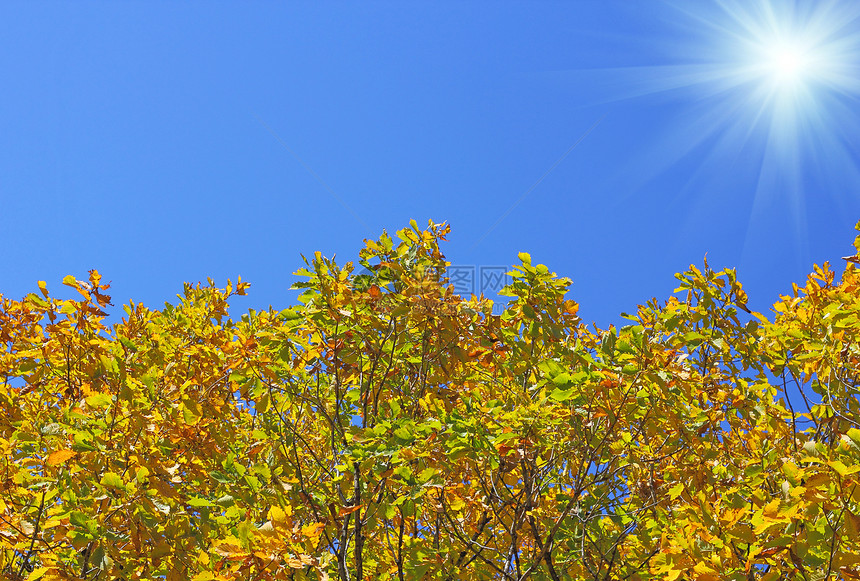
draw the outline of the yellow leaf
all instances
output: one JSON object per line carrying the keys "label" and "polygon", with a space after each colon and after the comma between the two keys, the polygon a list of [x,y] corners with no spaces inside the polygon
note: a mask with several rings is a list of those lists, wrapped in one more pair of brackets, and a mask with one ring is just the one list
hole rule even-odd
{"label": "yellow leaf", "polygon": [[321,534],[325,527],[324,523],[313,523],[302,527],[301,531],[303,535],[310,539],[315,540]]}
{"label": "yellow leaf", "polygon": [[269,520],[275,525],[280,525],[282,526],[291,524],[288,518],[292,511],[291,507],[287,504],[287,511],[278,506],[271,506],[269,512]]}
{"label": "yellow leaf", "polygon": [[65,449],[56,451],[49,455],[46,463],[50,466],[56,466],[64,463],[73,457],[76,456],[76,452],[71,450]]}
{"label": "yellow leaf", "polygon": [[89,407],[95,408],[106,407],[112,404],[112,398],[110,394],[106,393],[97,393],[86,398],[86,402]]}
{"label": "yellow leaf", "polygon": [[33,581],[40,578],[48,571],[48,567],[40,567],[33,570],[27,577],[27,581]]}
{"label": "yellow leaf", "polygon": [[684,489],[684,484],[680,482],[675,485],[669,489],[669,496],[671,500],[678,498]]}
{"label": "yellow leaf", "polygon": [[804,486],[808,489],[813,489],[818,488],[825,487],[829,486],[830,482],[830,475],[825,472],[819,472],[806,479]]}
{"label": "yellow leaf", "polygon": [[277,534],[274,528],[273,524],[271,520],[265,522],[256,529],[257,533],[264,536],[272,536]]}
{"label": "yellow leaf", "polygon": [[704,581],[719,580],[718,572],[707,565],[703,562],[699,562],[693,567],[693,571],[698,574],[697,579]]}
{"label": "yellow leaf", "polygon": [[780,510],[779,515],[781,518],[788,519],[792,519],[802,508],[802,504],[799,502],[795,502],[794,504],[784,507]]}
{"label": "yellow leaf", "polygon": [[782,467],[783,473],[791,479],[795,481],[798,477],[799,470],[797,465],[792,462],[788,461],[783,464]]}
{"label": "yellow leaf", "polygon": [[452,510],[457,511],[462,510],[465,506],[465,501],[461,498],[456,496],[449,501],[449,506]]}
{"label": "yellow leaf", "polygon": [[839,475],[844,477],[848,471],[848,468],[841,462],[837,460],[828,462],[828,465],[836,471]]}
{"label": "yellow leaf", "polygon": [[763,515],[767,518],[773,519],[777,518],[781,501],[777,498],[768,503],[763,509]]}
{"label": "yellow leaf", "polygon": [[212,551],[219,556],[230,557],[244,557],[250,554],[240,546],[238,539],[228,541],[223,541],[218,543],[213,546]]}

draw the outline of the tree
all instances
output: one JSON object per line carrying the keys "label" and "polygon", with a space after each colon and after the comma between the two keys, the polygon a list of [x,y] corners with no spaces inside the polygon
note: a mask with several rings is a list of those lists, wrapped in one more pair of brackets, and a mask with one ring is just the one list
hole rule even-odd
{"label": "tree", "polygon": [[449,228],[431,222],[424,231],[413,221],[410,227],[367,243],[359,258],[366,275],[316,254],[302,270],[300,305],[283,310],[251,311],[234,320],[228,314],[229,297],[245,294],[249,283],[185,286],[180,302],[155,311],[131,302],[121,322],[107,327],[108,287],[94,270],[87,281],[64,278],[82,297],[63,301],[50,296],[45,283],[21,300],[2,298],[0,369],[0,575],[7,579],[454,579],[860,579],[860,278],[852,256],[839,281],[826,264],[774,305],[772,317],[748,311],[747,298],[733,271],[694,267],[679,276],[678,296],[641,305],[625,327],[589,328],[577,316],[578,304],[566,298],[570,283],[522,253],[502,294],[509,299],[502,315],[494,315],[489,299],[457,297],[444,278],[447,263],[439,248]]}

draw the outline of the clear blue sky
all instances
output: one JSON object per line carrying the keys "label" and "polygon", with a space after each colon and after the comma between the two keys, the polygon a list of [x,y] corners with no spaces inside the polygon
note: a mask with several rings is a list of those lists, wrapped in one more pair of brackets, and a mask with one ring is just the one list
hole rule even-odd
{"label": "clear blue sky", "polygon": [[300,253],[354,258],[364,239],[432,218],[454,228],[445,253],[455,265],[510,265],[520,250],[574,281],[572,293],[586,319],[605,325],[654,295],[664,300],[675,286],[674,273],[707,257],[714,267],[735,266],[759,310],[804,277],[814,262],[836,262],[852,251],[853,225],[860,218],[859,23],[856,1],[777,2],[582,0],[566,2],[42,2],[4,2],[0,7],[0,293],[14,298],[35,290],[38,279],[60,292],[62,276],[97,268],[112,284],[115,307],[133,297],[154,308],[174,299],[184,281],[243,277],[252,283],[250,298],[235,302],[237,309],[289,306]]}

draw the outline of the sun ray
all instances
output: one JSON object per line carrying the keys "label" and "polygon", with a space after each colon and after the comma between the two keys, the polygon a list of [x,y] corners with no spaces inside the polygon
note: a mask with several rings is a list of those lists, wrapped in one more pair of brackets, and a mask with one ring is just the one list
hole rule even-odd
{"label": "sun ray", "polygon": [[[809,175],[817,175],[820,183],[831,183],[830,175],[860,175],[855,152],[847,149],[860,131],[860,4],[854,0],[716,0],[692,3],[682,0],[665,0],[674,9],[676,33],[660,41],[674,62],[662,65],[614,69],[617,91],[611,101],[666,95],[666,99],[678,99],[677,123],[664,129],[664,136],[641,160],[643,184],[706,144],[714,148],[700,159],[713,170],[724,172],[743,151],[749,173],[753,215],[774,203],[790,211],[796,240],[803,241],[807,235],[802,229],[811,192],[806,191]],[[838,197],[841,184],[834,184],[830,196]],[[758,159],[757,169],[749,162]],[[855,186],[848,195],[857,195]]]}

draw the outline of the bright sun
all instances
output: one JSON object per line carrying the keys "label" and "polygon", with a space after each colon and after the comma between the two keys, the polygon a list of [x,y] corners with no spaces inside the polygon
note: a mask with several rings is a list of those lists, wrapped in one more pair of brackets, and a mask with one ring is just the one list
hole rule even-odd
{"label": "bright sun", "polygon": [[778,45],[772,48],[770,57],[766,63],[767,68],[771,69],[774,79],[781,83],[789,83],[802,82],[806,72],[806,61],[804,51],[786,44],[787,45]]}
{"label": "bright sun", "polygon": [[649,92],[667,91],[685,88],[698,89],[702,97],[712,100],[714,116],[725,112],[725,129],[738,124],[760,128],[771,134],[770,144],[779,142],[784,149],[800,138],[799,130],[832,133],[830,118],[844,115],[860,97],[860,3],[855,0],[717,0],[693,4],[683,0],[669,0],[687,19],[685,32],[697,40],[678,48],[678,54],[689,63],[650,67]]}
{"label": "bright sun", "polygon": [[757,165],[756,192],[789,200],[794,208],[801,208],[807,172],[826,171],[835,175],[849,171],[860,180],[856,151],[846,147],[860,130],[860,1],[851,0],[663,0],[675,9],[676,27],[665,46],[675,55],[673,63],[625,69],[630,78],[630,97],[675,92],[686,106],[678,108],[679,123],[666,131],[663,165],[679,161],[696,148],[707,147],[709,163],[748,163],[749,169]]}

